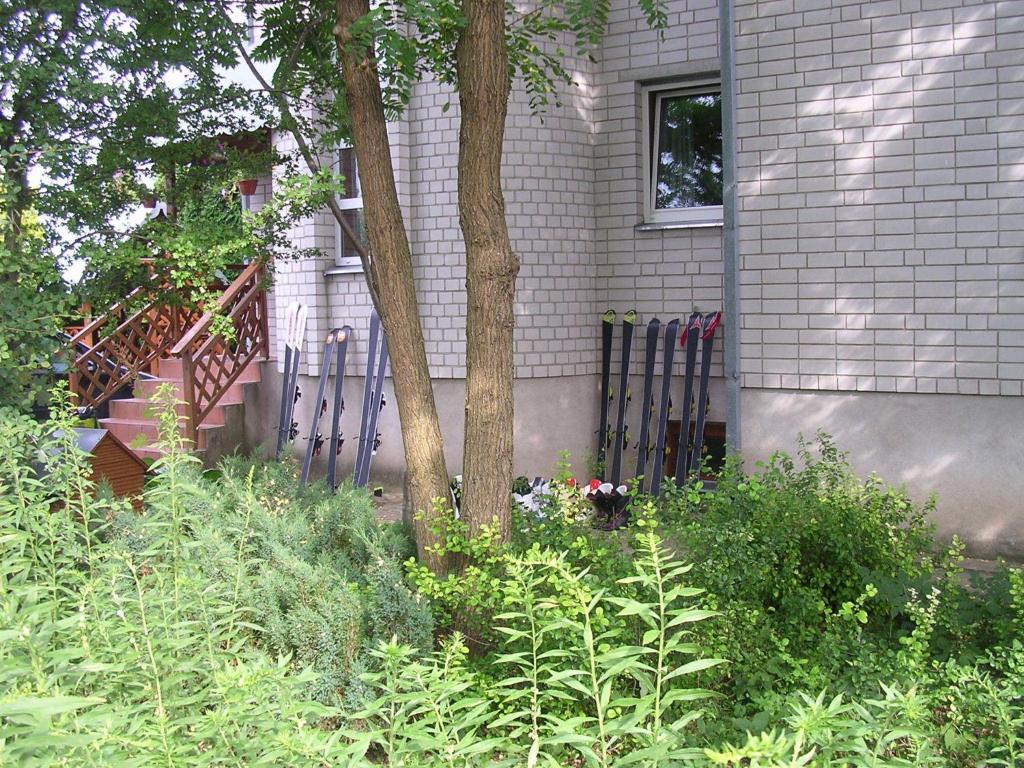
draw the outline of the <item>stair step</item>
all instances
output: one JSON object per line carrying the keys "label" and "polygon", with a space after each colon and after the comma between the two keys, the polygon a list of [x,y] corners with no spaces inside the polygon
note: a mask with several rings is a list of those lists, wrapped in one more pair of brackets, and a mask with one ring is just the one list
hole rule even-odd
{"label": "stair step", "polygon": [[[135,395],[140,398],[148,400],[152,399],[161,384],[170,384],[175,397],[179,400],[184,400],[184,390],[182,381],[168,378],[151,378],[153,379],[138,380],[135,386]],[[243,402],[243,386],[245,382],[235,381],[226,391],[218,402],[219,405],[238,404]]]}
{"label": "stair step", "polygon": [[[144,421],[157,421],[159,413],[159,407],[150,400],[143,398],[127,398],[110,401],[109,408],[110,418]],[[222,398],[203,421],[203,425],[223,425],[225,421],[224,406],[238,403],[225,402],[226,398]],[[175,407],[176,412],[182,417],[186,416],[187,406],[183,403],[178,403]]]}
{"label": "stair step", "polygon": [[[146,446],[157,441],[158,437],[158,428],[156,422],[139,419],[108,418],[99,420],[100,425],[112,433],[130,448]],[[198,450],[205,449],[207,434],[210,430],[220,428],[220,425],[202,424],[199,428],[197,434]],[[180,427],[183,435],[185,431],[184,419],[180,419]]]}
{"label": "stair step", "polygon": [[[165,379],[182,380],[182,363],[181,359],[175,358],[161,358],[158,363],[159,377]],[[236,382],[260,382],[260,374],[259,365],[254,362],[245,367],[240,374]]]}

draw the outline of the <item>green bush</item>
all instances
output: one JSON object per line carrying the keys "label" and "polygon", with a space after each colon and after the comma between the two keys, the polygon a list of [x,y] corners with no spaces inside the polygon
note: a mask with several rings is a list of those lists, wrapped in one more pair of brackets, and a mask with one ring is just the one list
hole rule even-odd
{"label": "green bush", "polygon": [[[304,698],[312,675],[294,673],[285,659],[273,658],[245,641],[253,613],[236,588],[246,567],[243,550],[207,551],[194,535],[201,523],[186,503],[199,489],[193,484],[189,458],[176,450],[159,464],[160,474],[149,490],[145,515],[114,526],[111,519],[128,520],[133,514],[125,503],[93,498],[86,458],[78,452],[67,421],[58,421],[45,429],[5,411],[0,426],[0,765],[322,765],[332,760],[340,748],[316,724],[334,712]],[[33,465],[45,466],[45,482],[39,479]]]}
{"label": "green bush", "polygon": [[362,689],[353,672],[365,671],[370,660],[367,650],[393,637],[424,652],[433,646],[433,621],[425,601],[406,587],[400,565],[413,549],[403,530],[375,522],[373,505],[365,491],[345,486],[332,495],[322,482],[301,489],[293,466],[234,459],[222,463],[217,481],[201,483],[205,492],[198,498],[196,538],[210,551],[240,551],[245,565],[238,587],[241,599],[254,607],[253,622],[261,628],[257,641],[273,653],[292,655],[301,666],[308,667],[318,676],[310,691],[317,701],[335,706]]}
{"label": "green bush", "polygon": [[539,547],[507,556],[501,588],[506,610],[494,617],[499,648],[488,661],[502,672],[496,683],[468,661],[468,650],[458,632],[450,637],[441,651],[423,660],[407,647],[392,642],[375,653],[383,669],[362,676],[372,697],[365,709],[346,717],[345,735],[353,741],[348,751],[355,766],[367,756],[390,765],[440,766],[523,765],[662,766],[699,758],[700,752],[689,744],[700,711],[693,706],[713,694],[699,685],[700,675],[721,661],[703,657],[700,647],[692,642],[692,627],[712,615],[692,605],[700,590],[686,586],[682,579],[690,569],[672,558],[659,537],[648,528],[635,537],[632,573],[603,587],[595,585],[586,571],[575,571],[563,554]]}

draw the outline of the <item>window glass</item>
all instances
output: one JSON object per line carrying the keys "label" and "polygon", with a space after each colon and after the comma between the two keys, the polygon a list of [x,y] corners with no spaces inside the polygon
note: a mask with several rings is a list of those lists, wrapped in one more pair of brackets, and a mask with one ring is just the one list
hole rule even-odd
{"label": "window glass", "polygon": [[722,129],[720,93],[691,94],[655,93],[657,122],[653,152],[655,165],[653,197],[655,209],[675,209],[722,205]]}
{"label": "window glass", "polygon": [[[354,150],[350,147],[340,147],[337,151],[336,172],[344,178],[344,188],[337,196],[338,205],[341,209],[343,217],[355,233],[359,241],[365,244],[366,238],[362,200],[359,185],[356,159]],[[353,267],[361,265],[356,243],[346,235],[344,230],[340,225],[336,225],[336,238],[337,244],[336,265],[340,267]]]}
{"label": "window glass", "polygon": [[338,165],[337,172],[344,177],[344,192],[338,196],[342,199],[352,199],[361,197],[358,185],[358,175],[356,169],[355,151],[350,147],[345,147],[338,150]]}
{"label": "window glass", "polygon": [[[359,264],[359,253],[354,243],[346,235],[344,230],[338,225],[338,253],[339,265]],[[343,217],[363,243],[366,239],[363,212],[360,207],[359,209],[348,209],[342,211]]]}

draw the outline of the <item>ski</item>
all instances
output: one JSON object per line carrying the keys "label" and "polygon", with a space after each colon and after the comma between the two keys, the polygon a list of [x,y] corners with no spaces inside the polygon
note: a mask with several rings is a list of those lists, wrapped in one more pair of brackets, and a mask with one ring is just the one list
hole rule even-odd
{"label": "ski", "polygon": [[679,325],[679,319],[674,319],[666,325],[664,337],[663,360],[663,369],[660,405],[657,415],[657,434],[650,490],[651,494],[655,496],[659,494],[663,470],[665,443],[672,377],[672,365],[674,357],[674,351]]}
{"label": "ski", "polygon": [[642,494],[645,482],[646,465],[650,453],[649,438],[649,424],[651,415],[654,410],[653,387],[653,380],[657,348],[660,332],[660,321],[655,317],[648,323],[646,336],[644,370],[643,397],[641,403],[641,423],[637,454],[636,474],[638,486],[638,491]]}
{"label": "ski", "polygon": [[722,312],[714,312],[705,315],[701,324],[701,338],[703,343],[701,353],[701,368],[694,439],[690,468],[691,474],[699,471],[702,459],[702,452],[712,355],[715,332],[721,321]]}
{"label": "ski", "polygon": [[680,429],[677,448],[674,477],[677,487],[681,487],[685,481],[689,464],[690,436],[690,426],[692,419],[692,407],[694,388],[694,380],[698,340],[701,330],[702,315],[694,311],[689,318],[685,331],[685,344],[681,341],[686,350],[684,370],[684,385],[682,407],[680,414]]}
{"label": "ski", "polygon": [[301,397],[301,391],[298,385],[298,376],[300,365],[302,347],[305,343],[307,316],[307,306],[301,303],[298,308],[295,332],[293,339],[293,352],[290,375],[288,386],[289,397],[285,422],[287,426],[286,443],[294,441],[298,434],[298,423],[294,418],[294,412],[295,406]]}
{"label": "ski", "polygon": [[614,310],[609,309],[602,317],[602,353],[601,376],[601,398],[596,459],[600,474],[603,478],[608,428],[608,413],[610,397],[610,385],[611,357],[615,318],[616,314]]}
{"label": "ski", "polygon": [[357,471],[354,477],[354,486],[363,487],[368,483],[372,459],[381,444],[380,435],[377,428],[379,414],[385,405],[384,393],[383,391],[386,367],[388,360],[388,348],[386,336],[380,328],[380,347],[379,352],[376,356],[376,372],[368,367],[367,376],[373,375],[370,400],[368,407],[368,421],[364,422],[360,434],[360,442],[363,452],[361,459],[357,459]]}
{"label": "ski", "polygon": [[325,348],[320,370],[320,376],[314,410],[303,463],[300,476],[300,485],[306,485],[314,455],[319,455],[324,439],[318,428],[320,420],[327,409],[327,402],[325,397],[328,381],[333,363],[336,345],[342,329],[333,329],[327,336],[325,340]]}
{"label": "ski", "polygon": [[365,451],[365,444],[368,438],[366,427],[369,417],[373,380],[373,374],[376,364],[377,348],[379,343],[380,329],[380,323],[378,313],[374,309],[370,315],[369,328],[369,339],[367,349],[366,369],[360,414],[360,428],[355,466],[353,472],[353,482],[355,483],[360,475],[363,458]]}
{"label": "ski", "polygon": [[348,342],[352,332],[351,327],[346,325],[337,333],[336,338],[335,384],[333,396],[333,407],[331,419],[331,437],[330,435],[327,475],[327,483],[332,492],[337,489],[336,476],[337,460],[341,450],[342,440],[340,430],[340,423],[344,410],[343,387],[346,357]]}
{"label": "ski", "polygon": [[625,434],[625,416],[629,398],[628,393],[633,333],[637,316],[635,310],[630,310],[623,316],[622,331],[622,347],[615,435],[613,446],[611,477],[611,481],[614,486],[618,486],[620,482],[623,445]]}
{"label": "ski", "polygon": [[290,423],[286,422],[287,414],[287,404],[289,399],[288,386],[291,370],[291,363],[293,351],[292,342],[298,307],[298,302],[291,302],[287,308],[286,316],[285,350],[281,394],[278,432],[275,453],[275,460],[279,460],[282,448],[285,441],[285,436],[290,427]]}
{"label": "ski", "polygon": [[294,439],[294,424],[292,419],[295,401],[299,398],[297,383],[297,377],[305,331],[307,310],[306,306],[292,301],[287,310],[287,317],[285,341],[285,354],[277,441],[275,451],[275,460],[279,460],[284,445]]}

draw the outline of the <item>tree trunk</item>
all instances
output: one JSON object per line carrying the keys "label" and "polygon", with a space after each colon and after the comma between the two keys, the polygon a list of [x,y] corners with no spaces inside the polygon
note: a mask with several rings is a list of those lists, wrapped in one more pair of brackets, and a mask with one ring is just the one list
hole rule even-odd
{"label": "tree trunk", "polygon": [[[351,44],[350,25],[369,11],[368,0],[337,0],[335,34],[342,62],[342,71],[350,115],[371,255],[368,278],[375,287],[377,306],[388,341],[392,374],[399,411],[412,508],[430,519],[437,499],[446,506],[450,505],[447,469],[444,458],[442,436],[431,383],[416,296],[411,252],[397,195],[378,72],[372,49],[355,50]],[[416,539],[419,558],[437,573],[444,573],[444,559],[425,551],[434,540],[425,519],[416,523]]]}
{"label": "tree trunk", "polygon": [[462,512],[472,534],[497,517],[503,541],[509,538],[513,447],[513,350],[515,282],[519,266],[508,235],[500,177],[503,136],[510,86],[505,36],[506,6],[502,0],[463,0],[463,11],[467,23],[455,50],[461,110],[458,186],[460,221],[466,247],[467,299],[465,428]]}
{"label": "tree trunk", "polygon": [[[31,204],[31,194],[28,182],[27,162],[23,156],[8,154],[16,139],[12,131],[3,141],[3,186],[0,197],[3,201],[3,215],[6,221],[3,227],[4,247],[9,253],[15,253],[21,245],[24,214]],[[12,272],[7,279],[16,280],[18,276]]]}

